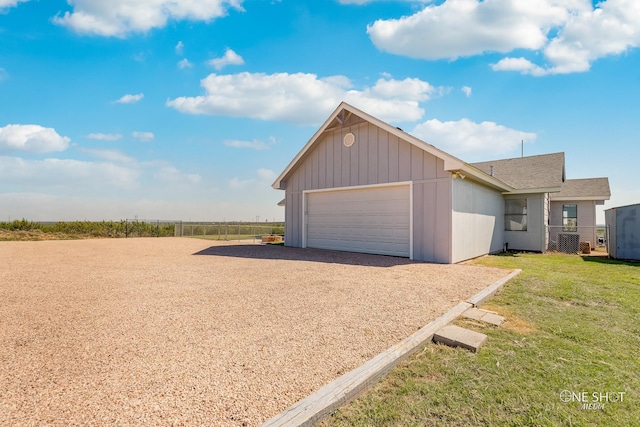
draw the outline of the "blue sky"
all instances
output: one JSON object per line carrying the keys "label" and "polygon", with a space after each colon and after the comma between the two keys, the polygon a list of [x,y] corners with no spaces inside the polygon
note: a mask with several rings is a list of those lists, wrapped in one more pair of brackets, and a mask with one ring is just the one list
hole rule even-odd
{"label": "blue sky", "polygon": [[520,156],[522,139],[526,155],[565,151],[568,178],[609,177],[613,196],[605,208],[640,202],[640,3],[636,0],[608,0],[598,3],[585,0],[449,0],[445,1],[277,0],[0,0],[0,219],[63,220],[116,220],[127,218],[202,220],[283,220],[283,208],[275,206],[284,194],[271,188],[271,183],[343,99],[468,162]]}

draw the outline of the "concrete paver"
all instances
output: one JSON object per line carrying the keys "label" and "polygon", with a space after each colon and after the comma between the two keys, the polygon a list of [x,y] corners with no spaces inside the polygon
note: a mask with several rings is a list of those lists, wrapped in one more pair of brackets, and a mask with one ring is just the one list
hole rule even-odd
{"label": "concrete paver", "polygon": [[461,347],[469,350],[475,352],[487,341],[487,335],[453,325],[447,325],[434,334],[433,341],[440,344],[443,344],[454,347]]}

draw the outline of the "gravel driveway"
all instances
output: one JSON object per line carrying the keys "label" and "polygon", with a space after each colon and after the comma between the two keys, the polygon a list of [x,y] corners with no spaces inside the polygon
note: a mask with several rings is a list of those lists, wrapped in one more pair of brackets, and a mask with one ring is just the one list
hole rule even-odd
{"label": "gravel driveway", "polygon": [[0,425],[257,425],[341,375],[375,356],[507,273],[503,270],[466,265],[436,265],[389,257],[251,244],[223,243],[184,238],[129,239],[25,242],[0,242]]}

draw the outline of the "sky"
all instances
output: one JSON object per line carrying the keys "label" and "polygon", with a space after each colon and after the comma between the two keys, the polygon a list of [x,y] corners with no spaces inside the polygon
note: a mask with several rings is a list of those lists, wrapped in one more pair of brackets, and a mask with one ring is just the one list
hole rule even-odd
{"label": "sky", "polygon": [[[609,177],[612,194],[603,209],[640,202],[640,3],[636,0],[437,0],[69,0],[0,0],[0,222],[23,218],[35,221],[149,219],[196,221],[283,221],[284,209],[276,205],[285,195],[270,185],[343,100],[469,163],[516,156],[541,154],[565,151],[567,178]],[[600,208],[597,222],[605,222]]]}

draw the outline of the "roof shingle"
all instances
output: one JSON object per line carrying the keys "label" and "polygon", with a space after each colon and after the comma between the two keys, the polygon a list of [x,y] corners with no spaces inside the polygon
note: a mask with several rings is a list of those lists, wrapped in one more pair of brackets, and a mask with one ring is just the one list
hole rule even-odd
{"label": "roof shingle", "polygon": [[563,185],[560,192],[551,194],[551,199],[582,198],[591,198],[595,200],[609,200],[611,194],[609,184],[608,178],[591,178],[587,179],[576,179],[566,180]]}
{"label": "roof shingle", "polygon": [[560,188],[565,180],[565,171],[564,152],[516,158],[473,163],[471,165],[488,174],[491,174],[491,166],[493,166],[493,176],[507,184],[519,190]]}

